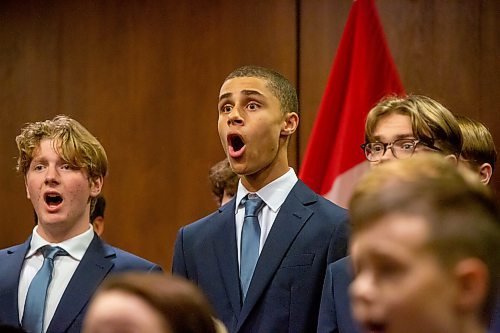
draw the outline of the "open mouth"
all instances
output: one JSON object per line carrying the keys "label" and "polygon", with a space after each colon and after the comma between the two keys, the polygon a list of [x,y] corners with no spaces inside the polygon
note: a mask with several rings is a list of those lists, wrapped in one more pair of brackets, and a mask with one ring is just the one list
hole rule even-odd
{"label": "open mouth", "polygon": [[53,207],[57,206],[62,203],[63,199],[59,194],[51,193],[47,194],[45,194],[44,198],[46,203],[49,207]]}
{"label": "open mouth", "polygon": [[245,144],[241,136],[240,136],[236,134],[232,134],[227,137],[228,143],[228,151],[230,156],[233,157],[240,157],[244,150]]}
{"label": "open mouth", "polygon": [[236,153],[237,152],[242,149],[245,144],[244,143],[242,139],[239,135],[230,135],[228,138],[229,144],[233,149]]}

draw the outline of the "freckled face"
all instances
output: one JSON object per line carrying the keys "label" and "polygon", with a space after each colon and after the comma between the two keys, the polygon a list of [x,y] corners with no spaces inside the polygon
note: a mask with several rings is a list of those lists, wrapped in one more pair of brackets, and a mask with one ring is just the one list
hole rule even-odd
{"label": "freckled face", "polygon": [[218,106],[219,111],[218,130],[221,142],[233,170],[240,176],[254,176],[264,172],[277,174],[275,178],[288,171],[285,140],[281,132],[286,126],[287,117],[280,108],[280,102],[267,86],[265,79],[250,77],[242,77],[227,80],[221,87]]}
{"label": "freckled face", "polygon": [[450,327],[456,320],[454,302],[454,281],[430,249],[426,247],[429,231],[426,222],[419,217],[395,214],[385,217],[374,225],[354,236],[351,243],[351,252],[356,276],[350,287],[350,291],[354,316],[367,332],[386,333],[401,332],[412,333],[422,332],[435,333],[453,331]]}
{"label": "freckled face", "polygon": [[43,139],[38,148],[34,150],[34,155],[25,177],[27,196],[31,201],[38,217],[39,233],[48,240],[52,236],[57,234],[58,240],[75,236],[88,229],[90,207],[89,198],[99,195],[102,184],[102,179],[90,182],[86,170],[73,167],[61,158],[54,148],[54,141],[49,139]]}

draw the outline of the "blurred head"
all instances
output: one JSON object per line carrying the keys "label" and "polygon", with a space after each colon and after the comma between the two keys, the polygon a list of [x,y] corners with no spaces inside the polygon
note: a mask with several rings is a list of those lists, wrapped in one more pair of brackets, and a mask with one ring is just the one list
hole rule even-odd
{"label": "blurred head", "polygon": [[210,168],[209,173],[209,178],[211,185],[211,189],[217,204],[220,206],[226,203],[236,194],[238,183],[238,176],[233,172],[227,159],[218,162]]}
{"label": "blurred head", "polygon": [[497,153],[492,135],[486,126],[480,122],[471,119],[465,116],[456,115],[457,120],[460,127],[463,139],[462,149],[459,160],[460,164],[469,168],[479,174],[481,182],[488,185],[495,167]]}
{"label": "blurred head", "polygon": [[353,229],[351,241],[351,252],[356,276],[350,288],[354,315],[367,330],[383,330],[387,332],[455,332],[460,327],[478,326],[485,328],[489,322],[498,288],[500,231],[498,211],[490,191],[477,181],[477,177],[467,170],[459,170],[447,160],[436,154],[423,154],[409,159],[385,164],[373,169],[360,180],[350,201],[349,210]]}
{"label": "blurred head", "polygon": [[439,103],[425,96],[410,95],[405,97],[389,96],[384,98],[368,113],[365,126],[365,143],[363,147],[366,157],[372,165],[395,159],[404,159],[422,151],[433,151],[457,159],[460,153],[462,144],[462,136],[457,122],[452,113]]}
{"label": "blurred head", "polygon": [[92,300],[85,318],[83,329],[83,333],[111,333],[115,332],[154,333],[196,333],[201,332],[216,333],[216,326],[212,316],[212,310],[207,300],[198,288],[190,282],[184,279],[159,273],[135,273],[116,275],[106,280],[99,288]]}

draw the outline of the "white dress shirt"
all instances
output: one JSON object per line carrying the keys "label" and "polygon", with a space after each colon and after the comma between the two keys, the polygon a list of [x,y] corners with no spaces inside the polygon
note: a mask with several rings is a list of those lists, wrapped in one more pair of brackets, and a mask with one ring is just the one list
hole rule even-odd
{"label": "white dress shirt", "polygon": [[[291,167],[288,172],[267,185],[255,193],[263,200],[265,204],[258,214],[259,223],[261,228],[259,254],[260,254],[281,206],[296,183],[298,179],[293,169]],[[245,205],[241,205],[241,201],[247,194],[251,193],[244,187],[240,179],[236,196],[236,207],[235,211],[236,231],[238,255],[238,263],[240,263],[241,247],[241,234],[244,218]]]}
{"label": "white dress shirt", "polygon": [[45,245],[58,246],[65,250],[70,255],[54,257],[54,268],[51,282],[48,289],[47,294],[45,309],[43,330],[45,333],[64,292],[71,278],[84,255],[94,236],[94,232],[92,227],[89,223],[89,229],[83,233],[60,243],[49,243],[40,236],[37,231],[38,226],[34,227],[30,244],[30,248],[26,255],[20,275],[18,297],[19,321],[22,322],[25,302],[29,286],[32,280],[42,265],[44,260],[43,254],[38,250]]}

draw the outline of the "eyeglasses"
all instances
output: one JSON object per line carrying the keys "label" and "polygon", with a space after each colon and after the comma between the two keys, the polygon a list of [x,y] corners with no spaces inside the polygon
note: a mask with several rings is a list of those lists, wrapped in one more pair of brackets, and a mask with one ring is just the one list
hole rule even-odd
{"label": "eyeglasses", "polygon": [[426,143],[420,140],[414,139],[399,139],[389,143],[375,142],[371,142],[362,144],[361,147],[364,151],[366,159],[371,162],[379,162],[386,152],[389,148],[396,159],[404,159],[408,158],[412,156],[418,144],[422,144],[429,148],[434,150],[441,151],[441,150],[430,143]]}

